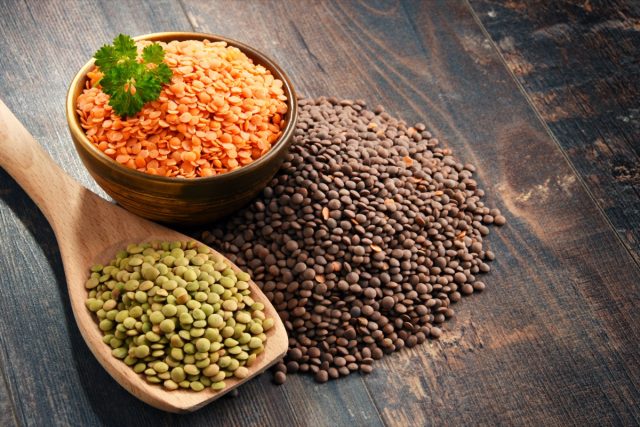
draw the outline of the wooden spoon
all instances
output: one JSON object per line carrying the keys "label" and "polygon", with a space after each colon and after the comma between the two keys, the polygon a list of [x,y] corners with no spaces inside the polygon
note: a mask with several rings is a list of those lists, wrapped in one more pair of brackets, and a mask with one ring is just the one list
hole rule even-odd
{"label": "wooden spoon", "polygon": [[[275,320],[275,326],[268,331],[265,350],[249,369],[249,377],[241,380],[232,378],[225,380],[228,387],[216,393],[209,388],[200,392],[185,390],[166,391],[162,386],[148,383],[120,360],[112,357],[110,347],[102,342],[102,335],[92,314],[84,305],[88,295],[84,285],[90,273],[89,269],[92,264],[106,263],[113,258],[117,250],[122,249],[128,244],[155,240],[182,241],[194,239],[170,229],[143,219],[103,199],[80,185],[55,164],[0,99],[0,164],[19,184],[39,207],[53,228],[59,245],[67,282],[68,291],[75,319],[86,343],[100,363],[118,383],[135,396],[154,407],[171,412],[188,412],[196,410],[265,370],[283,356],[289,346],[285,328],[277,313],[266,297],[254,283],[250,282],[251,297],[265,305],[265,314]],[[227,261],[238,272],[238,267]]]}

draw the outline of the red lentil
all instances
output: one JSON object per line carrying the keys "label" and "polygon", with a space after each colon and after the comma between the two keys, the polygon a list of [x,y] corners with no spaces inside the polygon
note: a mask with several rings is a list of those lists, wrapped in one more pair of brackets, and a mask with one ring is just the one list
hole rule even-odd
{"label": "red lentil", "polygon": [[[149,174],[188,178],[212,176],[234,170],[250,163],[265,154],[281,134],[286,124],[284,118],[287,107],[282,81],[276,78],[263,66],[255,63],[237,48],[218,42],[188,40],[160,43],[165,50],[165,63],[174,71],[172,81],[162,89],[159,99],[149,103],[134,117],[122,118],[115,114],[108,102],[110,97],[102,91],[99,82],[102,75],[98,67],[89,73],[86,87],[77,100],[77,112],[87,136],[96,147],[120,164]],[[140,49],[151,42],[142,41],[137,43]]]}

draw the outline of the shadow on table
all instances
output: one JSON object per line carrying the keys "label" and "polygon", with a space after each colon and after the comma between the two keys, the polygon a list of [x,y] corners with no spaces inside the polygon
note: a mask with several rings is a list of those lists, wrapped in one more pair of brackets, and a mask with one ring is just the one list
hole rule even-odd
{"label": "shadow on table", "polygon": [[[106,425],[187,425],[224,423],[232,418],[236,405],[246,405],[245,399],[232,399],[238,393],[230,393],[215,404],[204,408],[192,414],[178,415],[167,413],[156,409],[142,402],[127,392],[102,368],[85,343],[76,324],[69,299],[65,276],[56,238],[52,229],[44,216],[26,194],[4,170],[0,169],[0,196],[2,200],[29,232],[44,254],[54,274],[59,290],[60,306],[63,313],[74,363],[80,384],[68,384],[69,395],[88,401],[91,408],[87,408],[89,413],[79,413],[71,415],[74,419],[87,421],[96,418]],[[47,408],[50,415],[58,414],[66,409],[54,408]],[[197,229],[183,230],[193,236],[197,236]],[[78,405],[69,404],[69,408],[82,408],[82,404]],[[64,359],[54,363],[65,364]],[[64,335],[66,331],[60,331],[60,335]],[[69,382],[75,378],[67,378]],[[57,385],[53,384],[49,388],[53,388]],[[84,398],[77,395],[83,394]]]}

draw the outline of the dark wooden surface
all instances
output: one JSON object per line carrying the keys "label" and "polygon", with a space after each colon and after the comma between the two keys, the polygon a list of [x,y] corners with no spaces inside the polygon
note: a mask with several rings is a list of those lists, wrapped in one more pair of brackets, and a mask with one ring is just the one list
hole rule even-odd
{"label": "dark wooden surface", "polygon": [[504,2],[488,0],[470,0],[480,20],[487,30],[517,81],[524,87],[532,104],[549,127],[572,164],[591,192],[593,196],[633,255],[640,262],[640,1],[604,0],[574,1],[569,3],[533,0]]}
{"label": "dark wooden surface", "polygon": [[299,91],[306,94],[361,98],[411,122],[424,121],[463,161],[475,164],[489,203],[502,209],[509,222],[487,239],[498,258],[486,280],[489,289],[458,304],[456,320],[446,324],[444,338],[387,357],[369,377],[354,376],[321,386],[306,377],[292,376],[283,387],[273,386],[266,374],[241,387],[239,397],[222,399],[189,416],[170,415],[146,406],[120,388],[97,364],[75,327],[54,235],[37,208],[6,173],[0,170],[0,272],[0,425],[355,425],[638,424],[640,420],[640,313],[640,267],[632,254],[638,252],[638,53],[638,20],[629,4],[601,8],[594,2],[563,4],[477,1],[347,2],[133,1],[0,2],[0,96],[58,163],[79,182],[102,195],[74,152],[64,118],[64,94],[78,67],[101,45],[120,32],[135,34],[167,30],[192,30],[216,33],[244,41],[268,53],[288,71]]}

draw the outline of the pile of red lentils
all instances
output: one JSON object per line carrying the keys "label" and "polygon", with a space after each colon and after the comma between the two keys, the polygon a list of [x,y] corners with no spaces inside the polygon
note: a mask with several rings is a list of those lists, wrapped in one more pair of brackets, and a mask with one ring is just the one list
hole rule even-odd
{"label": "pile of red lentils", "polygon": [[[276,78],[263,66],[255,63],[236,47],[228,46],[225,42],[189,41],[160,42],[165,51],[165,62],[173,72],[172,82],[162,89],[159,99],[149,103],[133,117],[124,118],[117,115],[108,103],[110,97],[102,91],[99,82],[102,75],[98,68],[88,73],[86,88],[77,100],[77,111],[87,136],[100,150],[120,164],[149,174],[173,177],[194,178],[211,176],[228,172],[248,164],[264,155],[279,137],[286,124],[284,118],[287,107],[282,81]],[[138,43],[140,49],[151,42],[143,41]]]}

